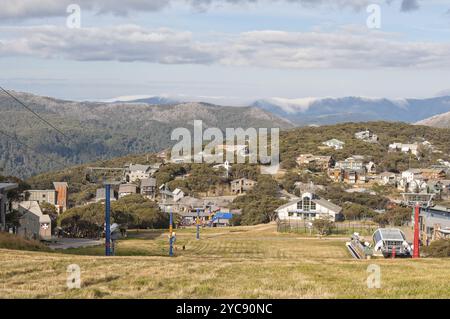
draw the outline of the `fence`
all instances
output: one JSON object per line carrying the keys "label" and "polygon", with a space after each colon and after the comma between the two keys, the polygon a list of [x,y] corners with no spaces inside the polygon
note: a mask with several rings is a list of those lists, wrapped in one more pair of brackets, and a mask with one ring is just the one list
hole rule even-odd
{"label": "fence", "polygon": [[[330,235],[351,235],[356,232],[363,236],[370,236],[380,227],[376,224],[371,222],[357,221],[344,222],[338,222],[334,223],[330,229]],[[283,233],[296,233],[310,235],[318,235],[318,231],[312,226],[312,222],[305,221],[289,220],[283,221],[278,221],[277,226],[277,231]]]}

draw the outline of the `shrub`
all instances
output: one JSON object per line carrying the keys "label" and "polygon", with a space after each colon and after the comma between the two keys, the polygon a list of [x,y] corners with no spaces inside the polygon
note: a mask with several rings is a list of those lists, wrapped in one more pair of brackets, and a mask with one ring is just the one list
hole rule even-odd
{"label": "shrub", "polygon": [[[167,214],[161,212],[156,204],[152,201],[147,199],[140,195],[130,195],[122,198],[116,202],[111,202],[111,223],[117,223],[125,228],[136,228],[140,229],[149,228],[167,228],[169,223]],[[68,210],[60,216],[59,223],[65,232],[77,237],[99,237],[103,231],[104,219],[104,204],[100,203],[96,203]]]}
{"label": "shrub", "polygon": [[432,242],[429,246],[425,248],[425,254],[430,257],[450,257],[450,240],[448,239],[443,239]]}
{"label": "shrub", "polygon": [[0,232],[0,248],[7,249],[17,250],[38,251],[49,251],[48,247],[36,240],[29,240],[19,236],[3,232]]}
{"label": "shrub", "polygon": [[332,221],[327,219],[319,218],[320,219],[315,219],[313,222],[313,227],[318,231],[319,235],[326,235],[330,234],[332,229],[334,225],[334,221],[333,223]]}

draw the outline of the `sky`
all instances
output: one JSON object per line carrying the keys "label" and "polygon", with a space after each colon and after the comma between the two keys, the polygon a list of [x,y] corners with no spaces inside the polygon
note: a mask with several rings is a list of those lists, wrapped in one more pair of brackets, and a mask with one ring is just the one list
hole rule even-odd
{"label": "sky", "polygon": [[[0,14],[0,84],[5,88],[72,100],[104,100],[122,96],[166,96],[182,100],[195,100],[227,105],[246,105],[257,99],[274,98],[297,99],[311,97],[335,97],[352,96],[402,98],[425,98],[450,93],[450,0],[150,0],[2,0]],[[373,4],[379,5],[379,16],[373,11]]]}

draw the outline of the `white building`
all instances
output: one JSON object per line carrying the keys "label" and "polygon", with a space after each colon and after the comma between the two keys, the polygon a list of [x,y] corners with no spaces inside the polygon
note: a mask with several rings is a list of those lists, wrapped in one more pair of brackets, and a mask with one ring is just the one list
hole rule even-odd
{"label": "white building", "polygon": [[378,142],[378,136],[369,130],[364,130],[366,131],[363,131],[355,133],[355,138],[362,140],[369,143],[374,143]]}
{"label": "white building", "polygon": [[361,160],[357,160],[351,156],[343,161],[337,161],[335,164],[335,168],[337,168],[347,170],[362,170],[364,167],[364,162]]}
{"label": "white building", "polygon": [[56,205],[56,201],[57,195],[56,190],[52,190],[48,189],[50,190],[28,190],[25,192],[29,194],[28,200],[31,201],[36,201],[39,203],[48,203],[54,205]]}
{"label": "white building", "polygon": [[136,194],[137,192],[137,185],[129,183],[127,184],[123,184],[119,185],[119,189],[118,194],[119,199],[129,195]]}
{"label": "white building", "polygon": [[125,181],[128,183],[150,178],[152,174],[154,171],[150,165],[132,164],[130,164],[127,168],[125,175]]}
{"label": "white building", "polygon": [[418,152],[419,144],[415,143],[413,144],[393,143],[389,145],[389,149],[392,151],[400,151],[404,153],[410,153],[416,156],[417,156]]}
{"label": "white building", "polygon": [[335,139],[331,139],[331,140],[326,141],[322,143],[322,144],[331,148],[333,148],[337,150],[343,149],[345,142],[343,142],[339,140]]}
{"label": "white building", "polygon": [[304,192],[301,197],[277,208],[276,211],[279,220],[314,220],[320,218],[329,218],[334,221],[340,220],[342,216],[342,208],[310,192]]}
{"label": "white building", "polygon": [[406,182],[410,183],[415,180],[419,180],[423,179],[422,172],[422,170],[420,169],[408,169],[410,170],[403,171],[401,174],[402,179],[405,179],[406,181]]}
{"label": "white building", "polygon": [[367,173],[372,174],[376,174],[377,170],[377,167],[375,163],[371,161],[365,165],[366,171]]}
{"label": "white building", "polygon": [[398,183],[397,188],[402,191],[404,192],[413,193],[428,193],[428,184],[424,180],[416,179],[408,182],[406,178],[402,178]]}
{"label": "white building", "polygon": [[178,201],[183,198],[185,194],[184,193],[181,189],[177,188],[172,192],[173,196],[173,201],[177,202]]}
{"label": "white building", "polygon": [[379,181],[381,185],[396,185],[398,179],[398,175],[394,173],[390,172],[384,172],[380,174],[379,175]]}

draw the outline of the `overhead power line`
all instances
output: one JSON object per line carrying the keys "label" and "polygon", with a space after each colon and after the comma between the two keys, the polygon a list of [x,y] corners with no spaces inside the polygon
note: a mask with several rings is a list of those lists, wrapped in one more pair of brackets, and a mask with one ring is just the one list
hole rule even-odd
{"label": "overhead power line", "polygon": [[74,140],[67,135],[48,121],[41,116],[33,110],[23,102],[19,99],[13,95],[1,86],[0,85],[0,90],[2,91],[18,103],[22,106],[27,110],[33,114],[42,121],[51,127],[65,137],[71,141],[74,142]]}
{"label": "overhead power line", "polygon": [[[27,110],[43,122],[55,130],[63,136],[74,144],[76,144],[76,141],[70,137],[51,123],[47,120],[45,119],[36,112],[33,110],[22,101],[1,86],[0,85],[0,90],[2,91],[8,96],[18,103]],[[101,159],[97,160],[106,166],[106,162]],[[27,146],[26,145],[22,143],[21,145]],[[37,151],[32,148],[31,149],[35,151]]]}

